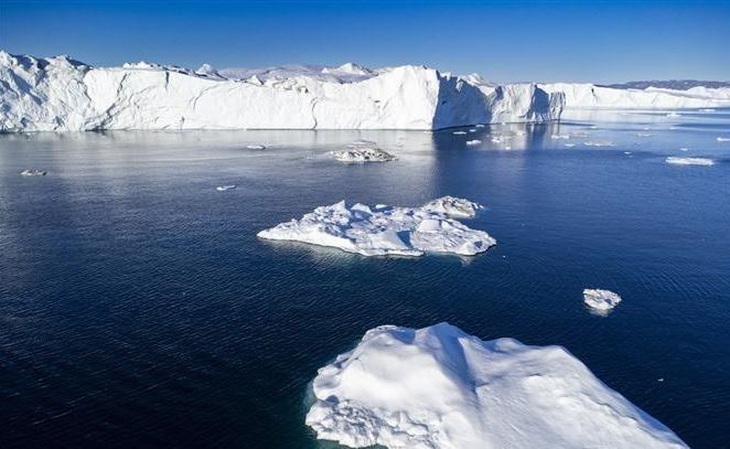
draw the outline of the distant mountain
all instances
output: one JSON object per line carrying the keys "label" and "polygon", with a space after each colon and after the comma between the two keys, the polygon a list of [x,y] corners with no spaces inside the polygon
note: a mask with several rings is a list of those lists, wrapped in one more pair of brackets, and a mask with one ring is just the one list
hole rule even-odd
{"label": "distant mountain", "polygon": [[605,87],[619,89],[646,89],[650,87],[675,90],[688,90],[697,87],[702,87],[714,89],[730,87],[730,81],[712,81],[690,80],[652,80],[648,81],[635,81],[617,84],[598,85],[601,87]]}

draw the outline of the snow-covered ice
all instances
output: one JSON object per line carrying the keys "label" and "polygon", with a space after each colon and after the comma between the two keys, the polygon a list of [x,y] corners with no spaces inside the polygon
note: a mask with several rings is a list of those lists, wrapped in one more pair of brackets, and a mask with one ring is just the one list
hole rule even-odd
{"label": "snow-covered ice", "polygon": [[223,185],[225,186],[220,186],[216,187],[216,190],[219,191],[224,191],[231,190],[236,188],[236,185]]}
{"label": "snow-covered ice", "polygon": [[665,162],[669,164],[680,165],[690,165],[711,166],[715,164],[714,160],[708,158],[690,157],[666,157]]}
{"label": "snow-covered ice", "polygon": [[357,162],[361,163],[368,162],[385,162],[397,159],[394,155],[384,150],[380,149],[375,141],[363,139],[359,139],[350,143],[346,149],[336,150],[331,151],[330,154],[337,160],[344,162]]}
{"label": "snow-covered ice", "polygon": [[618,305],[622,299],[617,293],[608,290],[598,289],[584,289],[583,293],[584,303],[590,308],[599,312],[608,312]]}
{"label": "snow-covered ice", "polygon": [[688,448],[685,444],[669,429],[600,381],[581,361],[560,346],[528,346],[508,337],[484,342],[445,322],[418,330],[393,326],[381,326],[368,331],[352,351],[339,355],[334,362],[320,369],[312,384],[313,403],[306,417],[306,424],[315,431],[319,439],[332,440],[351,447],[366,447],[378,445],[393,449],[524,449],[547,448],[576,449],[625,449]]}
{"label": "snow-covered ice", "polygon": [[41,59],[23,55],[12,55],[0,49],[0,131],[77,131],[115,129],[438,129],[496,122],[543,122],[558,119],[563,105],[563,93],[548,94],[533,84],[494,86],[474,77],[462,78],[421,66],[409,66],[369,69],[350,64],[332,68],[325,67],[297,66],[248,70],[217,70],[205,65],[196,72],[178,67],[146,63],[126,64],[121,67],[93,67],[65,56]]}
{"label": "snow-covered ice", "polygon": [[473,217],[482,206],[467,200],[447,196],[415,208],[378,205],[372,207],[358,203],[350,206],[344,201],[328,206],[322,206],[298,220],[294,219],[258,233],[258,237],[270,240],[294,241],[338,248],[344,251],[369,256],[397,255],[406,256],[420,256],[426,253],[448,253],[466,256],[472,256],[483,252],[496,244],[496,240],[483,231],[471,229],[455,219]]}
{"label": "snow-covered ice", "polygon": [[616,145],[611,141],[587,141],[583,143],[585,146],[600,147],[611,147]]}
{"label": "snow-covered ice", "polygon": [[44,176],[48,173],[44,170],[38,169],[25,169],[27,170],[23,170],[20,174],[23,176]]}

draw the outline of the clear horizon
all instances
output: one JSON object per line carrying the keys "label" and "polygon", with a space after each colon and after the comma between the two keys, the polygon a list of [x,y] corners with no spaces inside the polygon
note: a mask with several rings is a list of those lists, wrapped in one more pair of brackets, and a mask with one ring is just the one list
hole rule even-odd
{"label": "clear horizon", "polygon": [[398,1],[271,1],[224,2],[52,1],[5,1],[0,6],[0,48],[11,53],[45,57],[65,54],[94,66],[114,66],[142,60],[196,69],[205,62],[217,68],[238,67],[261,67],[300,64],[335,66],[348,62],[374,67],[410,64],[424,65],[461,75],[477,73],[492,81],[577,82],[614,83],[643,80],[689,79],[720,81],[730,80],[730,64],[726,43],[730,41],[730,2],[643,1],[639,2],[556,2]]}

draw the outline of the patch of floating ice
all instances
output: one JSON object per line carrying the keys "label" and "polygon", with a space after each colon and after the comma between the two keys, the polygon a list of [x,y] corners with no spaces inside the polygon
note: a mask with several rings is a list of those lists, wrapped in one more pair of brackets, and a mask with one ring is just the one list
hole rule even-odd
{"label": "patch of floating ice", "polygon": [[383,162],[395,160],[395,156],[377,147],[352,147],[341,150],[334,150],[329,153],[337,160],[343,162]]}
{"label": "patch of floating ice", "polygon": [[470,140],[466,142],[466,146],[467,145],[473,146],[478,145],[482,143],[482,141],[478,139],[473,139],[475,140]]}
{"label": "patch of floating ice", "polygon": [[612,147],[616,145],[611,141],[587,141],[583,144],[587,146],[600,147]]}
{"label": "patch of floating ice", "polygon": [[474,126],[477,128],[483,128],[486,126],[483,124],[478,124]]}
{"label": "patch of floating ice", "polygon": [[266,146],[265,145],[257,144],[251,144],[246,146],[247,149],[256,150],[265,150],[266,148]]}
{"label": "patch of floating ice", "polygon": [[583,292],[584,303],[590,308],[599,312],[608,312],[618,305],[622,299],[617,293],[608,290],[596,289],[584,289]]}
{"label": "patch of floating ice", "polygon": [[627,155],[631,155],[633,153],[630,151],[624,151],[623,154]]}
{"label": "patch of floating ice", "polygon": [[648,133],[641,133],[641,132],[636,134],[637,137],[650,137],[654,134]]}
{"label": "patch of floating ice", "polygon": [[27,169],[19,173],[23,176],[44,176],[48,173],[46,171],[39,169]]}
{"label": "patch of floating ice", "polygon": [[685,147],[681,147],[683,148],[679,148],[679,151],[683,151],[684,152],[689,151],[689,149]]}
{"label": "patch of floating ice", "polygon": [[475,133],[477,130],[474,128],[470,129],[469,130],[470,133]]}
{"label": "patch of floating ice", "polygon": [[730,142],[730,138],[722,137],[718,137],[715,139],[719,142]]}
{"label": "patch of floating ice", "polygon": [[570,148],[575,146],[575,144],[573,143],[565,143],[564,146]]}
{"label": "patch of floating ice", "polygon": [[338,356],[335,361],[319,370],[312,383],[314,402],[306,416],[306,424],[315,431],[319,439],[336,441],[347,446],[360,448],[378,445],[388,448],[431,449],[532,449],[537,448],[594,449],[678,449],[687,447],[672,431],[603,383],[577,358],[560,346],[528,346],[510,338],[483,341],[445,322],[418,330],[394,326],[381,326],[368,331],[354,349]]}
{"label": "patch of floating ice", "polygon": [[715,112],[715,109],[709,108],[702,108],[704,109],[699,109],[699,112]]}
{"label": "patch of floating ice", "polygon": [[456,135],[465,135],[468,133],[464,131],[455,131],[451,134]]}
{"label": "patch of floating ice", "polygon": [[570,139],[570,135],[566,134],[561,135],[559,134],[553,134],[552,136],[551,134],[551,139],[555,140],[566,139]]}
{"label": "patch of floating ice", "polygon": [[225,186],[220,186],[216,187],[216,190],[219,191],[224,191],[231,190],[236,188],[236,185],[223,185]]}
{"label": "patch of floating ice", "polygon": [[467,200],[447,196],[430,202],[423,206],[413,208],[378,205],[373,208],[359,203],[350,206],[344,201],[328,206],[321,206],[297,220],[292,220],[259,232],[258,237],[271,240],[296,241],[311,244],[338,248],[344,251],[369,256],[398,255],[409,256],[420,256],[428,252],[469,256],[484,252],[496,244],[496,240],[483,231],[471,229],[453,218],[473,217],[482,206]]}
{"label": "patch of floating ice", "polygon": [[704,158],[697,158],[687,157],[689,158],[681,157],[666,157],[665,162],[669,164],[682,165],[691,165],[710,166],[714,165],[714,161],[712,159]]}
{"label": "patch of floating ice", "polygon": [[676,112],[671,112],[667,114],[666,117],[672,118],[681,117],[681,114],[680,114]]}

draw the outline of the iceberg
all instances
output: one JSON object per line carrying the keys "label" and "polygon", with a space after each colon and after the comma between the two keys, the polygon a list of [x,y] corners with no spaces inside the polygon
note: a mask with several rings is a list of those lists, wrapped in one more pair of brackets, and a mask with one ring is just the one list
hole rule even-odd
{"label": "iceberg", "polygon": [[330,151],[330,154],[337,160],[343,162],[357,162],[361,163],[368,162],[385,162],[395,160],[395,156],[377,147],[375,142],[364,140],[359,140],[352,143],[346,149]]}
{"label": "iceberg", "polygon": [[373,207],[358,203],[350,206],[344,200],[329,206],[321,206],[299,219],[295,219],[261,231],[257,234],[261,239],[292,241],[337,248],[343,251],[369,256],[421,256],[427,253],[445,253],[466,256],[472,256],[486,251],[497,242],[486,232],[469,228],[455,219],[473,217],[482,206],[467,200],[446,196],[416,208],[387,206],[380,204]]}
{"label": "iceberg", "polygon": [[48,173],[46,171],[39,169],[27,169],[19,173],[23,176],[29,176],[27,177],[36,176],[44,176]]}
{"label": "iceberg", "polygon": [[665,160],[666,163],[676,165],[690,165],[711,166],[715,164],[713,160],[708,158],[690,157],[667,157]]}
{"label": "iceberg", "polygon": [[532,449],[536,448],[593,449],[676,449],[689,447],[669,429],[600,381],[581,361],[560,346],[528,346],[510,338],[483,341],[445,322],[418,330],[388,325],[369,330],[356,347],[319,370],[312,383],[313,403],[304,420],[320,438],[357,448],[379,445],[387,448],[432,449]]}
{"label": "iceberg", "polygon": [[583,293],[584,303],[593,310],[600,312],[608,312],[618,305],[622,299],[617,293],[608,290],[596,289],[584,289]]}
{"label": "iceberg", "polygon": [[474,77],[463,78],[422,66],[402,66],[372,70],[349,64],[333,68],[301,66],[255,70],[217,70],[205,65],[197,71],[177,67],[146,63],[126,64],[120,67],[93,67],[65,56],[43,59],[21,55],[12,55],[0,49],[0,132],[117,130],[122,129],[409,129],[429,130],[498,122],[543,122],[559,119],[563,103],[563,93],[549,94],[533,84],[495,86]]}

